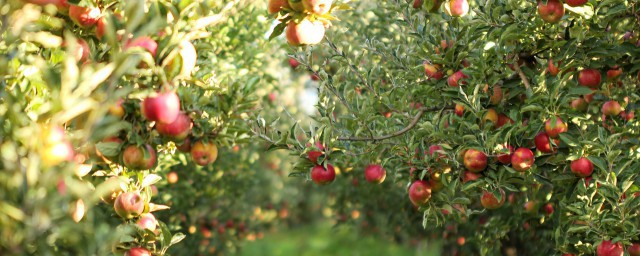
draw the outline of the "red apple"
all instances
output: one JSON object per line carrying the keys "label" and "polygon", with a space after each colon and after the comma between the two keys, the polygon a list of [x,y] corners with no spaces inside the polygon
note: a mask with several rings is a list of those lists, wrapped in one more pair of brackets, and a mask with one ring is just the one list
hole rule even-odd
{"label": "red apple", "polygon": [[532,214],[536,214],[538,209],[537,208],[537,202],[535,201],[536,200],[526,201],[523,207],[525,212]]}
{"label": "red apple", "polygon": [[191,139],[188,137],[187,136],[180,144],[176,144],[176,148],[181,152],[186,153],[190,153],[191,147]]}
{"label": "red apple", "polygon": [[608,240],[603,240],[597,247],[597,256],[621,256],[624,254],[624,250],[622,245],[620,242],[614,243]]}
{"label": "red apple", "polygon": [[288,61],[288,62],[291,67],[292,68],[294,69],[298,67],[300,63],[295,59],[290,57]]}
{"label": "red apple", "polygon": [[568,131],[568,129],[567,124],[563,122],[563,120],[559,117],[552,118],[554,117],[547,119],[546,123],[545,124],[545,131],[549,137],[553,138],[557,138],[560,133],[563,133]]}
{"label": "red apple", "polygon": [[496,124],[496,128],[499,128],[507,124],[513,124],[515,123],[514,120],[513,120],[504,114],[500,113],[498,116],[498,119]]}
{"label": "red apple", "polygon": [[413,8],[418,9],[421,7],[422,7],[423,3],[423,0],[414,0],[413,4]]}
{"label": "red apple", "polygon": [[433,158],[435,153],[437,153],[437,155],[435,158],[436,160],[440,160],[447,157],[446,156],[443,152],[444,152],[443,148],[441,146],[436,144],[437,145],[433,145],[429,146],[428,151],[428,155]]}
{"label": "red apple", "polygon": [[461,70],[456,72],[455,73],[448,77],[447,81],[448,85],[454,87],[459,87],[457,86],[462,85],[466,84],[466,81],[462,80],[468,78],[467,74],[466,76]]}
{"label": "red apple", "polygon": [[120,194],[116,199],[114,205],[114,209],[117,214],[121,217],[126,219],[130,219],[139,216],[144,210],[145,206],[145,202],[137,191],[132,192],[128,192]]}
{"label": "red apple", "polygon": [[[489,103],[492,105],[499,105],[502,100],[504,96],[503,90],[502,90],[501,86],[496,84],[492,87],[492,91],[489,95]],[[485,93],[489,93],[489,86],[490,85],[486,84],[483,90]]]}
{"label": "red apple", "polygon": [[442,66],[437,64],[431,64],[430,62],[426,61],[423,64],[424,70],[427,77],[431,79],[438,80],[442,79],[444,77],[444,73],[442,70]]}
{"label": "red apple", "polygon": [[498,151],[505,150],[505,149],[508,150],[509,153],[498,153],[497,155],[497,159],[500,163],[504,164],[508,164],[511,163],[511,158],[512,154],[514,151],[514,147],[510,145],[498,145]]}
{"label": "red apple", "polygon": [[125,100],[121,99],[114,104],[109,107],[108,112],[111,115],[119,118],[123,118],[126,113],[126,112],[123,106],[124,101]]}
{"label": "red apple", "polygon": [[464,159],[463,161],[464,165],[469,171],[477,173],[482,171],[487,167],[488,163],[486,154],[484,152],[474,149],[468,149],[464,154]]}
{"label": "red apple", "polygon": [[381,183],[385,180],[386,175],[386,171],[381,165],[375,164],[371,164],[373,165],[368,165],[365,169],[365,178],[368,182],[376,184],[380,184]]}
{"label": "red apple", "polygon": [[431,197],[432,190],[431,186],[428,182],[421,180],[417,180],[412,183],[409,189],[409,198],[412,203],[416,206],[420,206],[424,205],[428,202]]}
{"label": "red apple", "polygon": [[545,5],[544,1],[538,1],[538,13],[541,18],[545,21],[551,23],[556,23],[561,20],[565,13],[565,9],[562,3],[558,0],[548,0]]}
{"label": "red apple", "polygon": [[576,176],[584,178],[589,176],[593,173],[594,167],[592,163],[588,158],[582,157],[578,159],[571,162],[570,167],[571,170]]}
{"label": "red apple", "polygon": [[146,170],[151,169],[156,166],[157,160],[157,154],[155,148],[148,144],[141,145],[143,146],[131,145],[127,146],[123,151],[122,155],[122,159],[123,163],[127,168],[135,170]]}
{"label": "red apple", "polygon": [[636,112],[633,110],[627,113],[626,111],[622,111],[621,110],[620,115],[624,120],[628,121],[631,121],[635,116],[634,112]]}
{"label": "red apple", "polygon": [[483,189],[483,193],[481,197],[481,204],[484,208],[489,209],[495,209],[499,208],[504,204],[506,196],[504,190],[500,189],[499,188],[499,192],[501,196],[500,200],[497,199],[496,196],[489,192]]}
{"label": "red apple", "polygon": [[478,173],[476,173],[468,171],[464,171],[462,178],[463,183],[469,182],[470,181],[474,181],[482,177],[482,174]]}
{"label": "red apple", "polygon": [[497,111],[495,109],[491,108],[489,109],[488,109],[483,118],[482,123],[484,126],[487,120],[488,121],[492,123],[493,123],[494,127],[497,127],[499,119],[499,115]]}
{"label": "red apple", "polygon": [[190,117],[184,113],[180,113],[173,123],[166,123],[160,122],[156,123],[156,129],[158,133],[165,136],[170,139],[174,141],[183,141],[191,132],[193,125],[192,121]]}
{"label": "red apple", "polygon": [[[77,42],[75,51],[73,54],[77,62],[86,62],[90,56],[91,52],[91,50],[87,42],[83,39],[78,38],[76,42]],[[61,46],[64,47],[67,45],[63,42]]]}
{"label": "red apple", "polygon": [[640,256],[640,243],[632,243],[632,245],[627,248],[629,249],[627,249],[630,256]]}
{"label": "red apple", "polygon": [[101,15],[101,9],[94,7],[82,7],[75,5],[69,5],[69,16],[71,20],[79,26],[86,29],[91,27],[95,25],[98,21]]}
{"label": "red apple", "polygon": [[621,76],[622,72],[622,68],[617,66],[615,66],[608,70],[606,74],[607,74],[607,79],[611,81],[611,80],[615,80],[619,78]]}
{"label": "red apple", "polygon": [[333,0],[302,0],[302,2],[304,9],[308,12],[318,15],[322,15],[328,13],[332,5]]}
{"label": "red apple", "polygon": [[604,115],[611,116],[616,116],[620,114],[622,110],[620,104],[616,101],[611,100],[604,103],[601,110]]}
{"label": "red apple", "polygon": [[146,249],[138,247],[133,247],[135,248],[130,248],[125,254],[125,256],[151,256],[151,253]]}
{"label": "red apple", "polygon": [[543,153],[555,153],[557,150],[557,146],[560,140],[554,139],[555,146],[554,147],[551,143],[551,138],[544,132],[540,132],[540,133],[536,135],[534,139],[535,145],[538,150]]}
{"label": "red apple", "polygon": [[95,30],[96,36],[100,41],[103,38],[105,33],[106,33],[107,19],[104,17],[103,17],[99,19],[96,24],[96,28]]}
{"label": "red apple", "polygon": [[193,160],[197,165],[203,166],[214,163],[216,161],[218,154],[218,150],[216,145],[212,142],[198,141],[192,144],[190,152]]}
{"label": "red apple", "polygon": [[588,104],[585,99],[581,98],[576,98],[570,104],[573,109],[577,111],[583,112],[587,110]]}
{"label": "red apple", "polygon": [[335,170],[333,166],[329,164],[327,164],[327,168],[325,170],[325,167],[321,165],[318,165],[312,168],[311,173],[311,178],[316,184],[321,185],[325,185],[330,183],[334,181],[335,179],[336,174]]}
{"label": "red apple", "polygon": [[450,16],[455,17],[462,17],[466,15],[469,11],[469,4],[467,0],[450,0],[446,6],[445,5],[445,10]]}
{"label": "red apple", "polygon": [[455,104],[455,114],[460,117],[462,117],[464,113],[464,106],[459,104]]}
{"label": "red apple", "polygon": [[152,121],[160,122],[169,124],[174,122],[178,117],[180,113],[180,100],[175,91],[170,91],[166,92],[159,93],[155,96],[151,96],[144,99],[142,103],[141,109],[142,113],[147,120]]}
{"label": "red apple", "polygon": [[546,215],[548,216],[552,214],[553,214],[554,210],[553,204],[549,203],[548,203],[543,206],[543,209]]}
{"label": "red apple", "polygon": [[155,231],[157,227],[157,221],[154,215],[150,213],[145,213],[140,215],[140,217],[136,222],[136,223],[140,228],[144,230],[144,229],[152,231]]}
{"label": "red apple", "polygon": [[593,89],[597,89],[600,87],[601,81],[601,75],[599,70],[593,69],[584,69],[579,72],[578,79],[578,83],[583,86],[589,87]]}
{"label": "red apple", "polygon": [[154,57],[156,56],[158,45],[156,41],[147,36],[143,36],[130,40],[125,44],[124,49],[125,50],[136,47],[140,47],[146,50],[147,51]]}
{"label": "red apple", "polygon": [[273,14],[277,13],[283,9],[281,8],[290,8],[288,4],[288,0],[269,0],[268,5],[268,12],[269,14]]}
{"label": "red apple", "polygon": [[312,45],[320,43],[324,37],[325,32],[325,28],[322,22],[318,21],[312,22],[307,19],[303,19],[298,25],[294,21],[290,21],[286,29],[286,37],[288,42],[291,46]]}
{"label": "red apple", "polygon": [[527,170],[531,167],[534,162],[534,155],[532,151],[530,149],[526,148],[519,148],[514,151],[511,160],[512,167],[516,170],[520,172],[523,172]]}
{"label": "red apple", "polygon": [[576,7],[581,6],[587,3],[589,1],[587,0],[565,0],[566,4],[570,5],[568,6]]}
{"label": "red apple", "polygon": [[313,151],[309,151],[307,154],[308,158],[312,163],[317,164],[321,164],[319,163],[318,162],[318,158],[324,154],[324,152],[315,150]]}
{"label": "red apple", "polygon": [[[560,72],[560,69],[555,65],[554,64],[552,59],[549,59],[548,64],[548,71],[550,75],[555,76]],[[561,63],[561,61],[559,61],[558,64],[559,66]]]}

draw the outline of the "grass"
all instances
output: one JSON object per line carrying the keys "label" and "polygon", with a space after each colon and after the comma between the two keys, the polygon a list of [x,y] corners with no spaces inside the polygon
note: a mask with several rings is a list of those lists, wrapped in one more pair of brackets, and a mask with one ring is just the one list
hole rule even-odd
{"label": "grass", "polygon": [[348,227],[343,227],[333,228],[327,223],[322,223],[311,226],[290,230],[283,233],[278,233],[267,235],[264,239],[247,243],[243,249],[240,255],[252,256],[257,255],[280,256],[288,256],[292,255],[301,256],[318,256],[323,255],[342,256],[377,255],[412,256],[416,255],[423,256],[431,256],[440,255],[438,244],[425,245],[421,246],[417,249],[397,244],[371,236],[360,236]]}

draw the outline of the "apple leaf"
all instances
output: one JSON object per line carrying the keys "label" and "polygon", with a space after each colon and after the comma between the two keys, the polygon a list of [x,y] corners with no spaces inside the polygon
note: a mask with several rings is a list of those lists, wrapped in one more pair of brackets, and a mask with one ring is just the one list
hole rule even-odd
{"label": "apple leaf", "polygon": [[141,184],[141,187],[146,187],[154,184],[163,179],[162,178],[162,177],[156,174],[148,174],[143,180]]}
{"label": "apple leaf", "polygon": [[172,238],[171,239],[169,246],[171,246],[180,242],[187,236],[180,232],[175,234],[174,234]]}
{"label": "apple leaf", "polygon": [[269,40],[273,40],[272,39],[277,37],[282,34],[287,26],[287,23],[285,22],[280,22],[277,26],[276,25],[269,36]]}
{"label": "apple leaf", "polygon": [[101,154],[107,157],[114,157],[119,155],[121,146],[121,143],[115,142],[100,142],[96,144],[96,148],[100,151]]}

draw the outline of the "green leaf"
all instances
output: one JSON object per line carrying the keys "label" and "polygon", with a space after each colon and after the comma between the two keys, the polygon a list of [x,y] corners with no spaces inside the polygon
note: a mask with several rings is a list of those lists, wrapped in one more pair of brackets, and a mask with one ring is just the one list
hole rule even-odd
{"label": "green leaf", "polygon": [[114,142],[100,142],[96,144],[96,147],[101,154],[107,157],[114,157],[119,155],[121,150],[122,143]]}

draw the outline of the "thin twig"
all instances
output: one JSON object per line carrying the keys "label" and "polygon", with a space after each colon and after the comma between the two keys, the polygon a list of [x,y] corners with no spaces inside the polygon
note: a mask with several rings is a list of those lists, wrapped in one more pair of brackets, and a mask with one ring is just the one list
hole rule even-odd
{"label": "thin twig", "polygon": [[452,107],[439,108],[441,107],[434,107],[428,108],[424,107],[419,109],[418,113],[414,117],[410,124],[404,128],[398,131],[391,134],[386,135],[377,137],[339,137],[338,140],[343,141],[377,141],[384,140],[399,136],[409,131],[415,127],[425,112],[433,111],[450,108]]}
{"label": "thin twig", "polygon": [[526,76],[520,68],[518,62],[518,58],[514,58],[515,62],[513,65],[515,71],[517,72],[525,86],[527,92],[531,92],[531,87],[527,77]]}
{"label": "thin twig", "polygon": [[350,60],[343,51],[338,49],[336,45],[327,37],[325,37],[331,48],[340,56],[347,62],[347,65],[353,73],[355,73],[361,82],[363,84],[375,95],[373,96],[379,97],[379,96],[372,86],[371,86],[357,69],[350,61]]}

